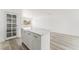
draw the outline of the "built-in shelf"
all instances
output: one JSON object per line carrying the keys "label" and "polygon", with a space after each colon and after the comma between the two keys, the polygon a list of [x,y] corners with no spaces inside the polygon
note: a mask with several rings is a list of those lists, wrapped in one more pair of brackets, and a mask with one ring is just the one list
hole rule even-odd
{"label": "built-in shelf", "polygon": [[16,36],[16,15],[7,14],[7,38],[11,37]]}

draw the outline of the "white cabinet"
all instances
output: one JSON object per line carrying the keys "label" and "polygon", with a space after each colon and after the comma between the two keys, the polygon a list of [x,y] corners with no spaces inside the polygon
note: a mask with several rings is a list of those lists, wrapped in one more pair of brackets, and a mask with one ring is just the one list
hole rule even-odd
{"label": "white cabinet", "polygon": [[[41,34],[44,32],[40,33],[39,32],[35,30],[36,31],[32,30],[28,30],[22,29],[21,34],[22,32],[22,42],[30,49],[34,50],[38,50],[45,49],[43,50],[47,49],[46,50],[51,48],[49,48],[50,46],[50,41],[49,43],[50,39],[50,31],[49,34],[47,32],[47,34],[45,33],[46,34]],[[46,35],[48,34],[48,36]]]}
{"label": "white cabinet", "polygon": [[22,40],[25,45],[30,49],[34,49],[32,50],[37,49],[41,49],[41,36],[38,34],[28,31],[22,31]]}

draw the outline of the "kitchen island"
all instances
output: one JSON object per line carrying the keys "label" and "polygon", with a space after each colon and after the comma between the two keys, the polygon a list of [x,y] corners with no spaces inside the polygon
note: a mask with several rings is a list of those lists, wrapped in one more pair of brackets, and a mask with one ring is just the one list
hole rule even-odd
{"label": "kitchen island", "polygon": [[30,29],[24,28],[23,27],[21,31],[22,37],[22,42],[31,50],[49,50],[50,48],[50,31],[46,30],[47,29],[34,28]]}

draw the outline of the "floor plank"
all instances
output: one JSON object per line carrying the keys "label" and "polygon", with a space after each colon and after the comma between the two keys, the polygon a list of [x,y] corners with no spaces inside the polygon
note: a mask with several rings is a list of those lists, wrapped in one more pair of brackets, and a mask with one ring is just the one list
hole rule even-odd
{"label": "floor plank", "polygon": [[19,39],[9,39],[11,40],[7,40],[5,41],[0,43],[0,50],[27,50],[27,48],[26,48],[22,45],[17,43],[21,40]]}

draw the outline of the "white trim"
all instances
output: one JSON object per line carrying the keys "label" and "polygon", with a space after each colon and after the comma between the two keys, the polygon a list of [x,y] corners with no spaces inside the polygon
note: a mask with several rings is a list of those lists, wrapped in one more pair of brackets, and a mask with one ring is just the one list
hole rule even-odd
{"label": "white trim", "polygon": [[17,38],[17,36],[14,36],[6,38],[6,40],[10,39]]}

